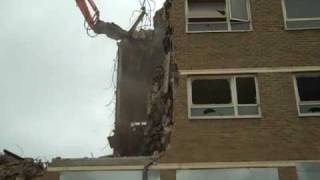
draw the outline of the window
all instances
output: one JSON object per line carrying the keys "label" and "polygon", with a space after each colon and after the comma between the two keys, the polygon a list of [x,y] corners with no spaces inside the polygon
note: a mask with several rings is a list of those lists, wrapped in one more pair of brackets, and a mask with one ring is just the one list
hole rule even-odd
{"label": "window", "polygon": [[234,76],[226,77],[215,76],[211,77],[194,77],[189,79],[188,83],[189,105],[189,117],[197,119],[214,118],[224,118],[247,117],[260,117],[260,112],[259,99],[257,94],[257,82],[255,76]]}
{"label": "window", "polygon": [[311,115],[311,116],[316,115],[320,115],[320,74],[312,74],[306,75],[296,75],[295,78],[295,86],[297,98],[297,102],[299,111],[299,114],[303,116],[306,115],[306,116]]}
{"label": "window", "polygon": [[283,2],[283,8],[285,21],[286,29],[311,29],[320,28],[320,13],[319,9],[320,5],[320,1],[318,0],[282,0]]}
{"label": "window", "polygon": [[319,180],[320,174],[320,164],[318,163],[299,163],[296,168],[297,170],[297,174],[298,180]]}
{"label": "window", "polygon": [[[143,171],[126,170],[122,170],[124,171],[88,171],[68,172],[62,172],[60,176],[60,180],[109,180],[128,180],[126,179],[135,180],[141,180],[143,175]],[[158,171],[148,171],[148,174],[149,180],[160,180],[160,172]]]}
{"label": "window", "polygon": [[201,169],[195,170],[177,170],[176,173],[176,179],[179,180],[279,180],[277,168],[238,168],[236,169],[207,169],[199,170]]}
{"label": "window", "polygon": [[249,4],[249,0],[190,0],[186,0],[186,6],[187,32],[213,32],[218,31],[222,32],[229,31],[246,31],[251,30],[251,22],[249,13],[250,9]]}

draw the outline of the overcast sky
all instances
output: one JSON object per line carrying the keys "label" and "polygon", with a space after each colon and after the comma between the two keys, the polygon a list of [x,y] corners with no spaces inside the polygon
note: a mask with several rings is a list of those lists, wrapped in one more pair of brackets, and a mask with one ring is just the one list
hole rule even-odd
{"label": "overcast sky", "polygon": [[[114,105],[106,106],[114,96],[114,90],[111,86],[114,62],[117,49],[116,42],[103,36],[92,39],[87,36],[83,27],[83,18],[73,0],[1,0],[0,9],[0,131],[0,150],[6,148],[22,156],[28,156],[36,158],[50,159],[59,156],[64,158],[79,157],[91,157],[91,152],[95,157],[112,153],[111,149],[108,147],[107,138],[113,128],[114,120]],[[101,13],[101,19],[115,22],[127,30],[133,22],[129,20],[133,11],[140,9],[139,0],[96,0]],[[162,5],[163,0],[156,0],[157,9]]]}

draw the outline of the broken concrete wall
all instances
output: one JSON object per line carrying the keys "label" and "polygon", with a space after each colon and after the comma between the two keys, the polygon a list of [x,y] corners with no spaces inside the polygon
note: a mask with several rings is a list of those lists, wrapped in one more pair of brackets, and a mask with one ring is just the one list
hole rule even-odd
{"label": "broken concrete wall", "polygon": [[[121,149],[118,153],[125,156],[132,155],[132,154],[137,155],[141,151],[142,143],[141,139],[143,135],[143,129],[137,132],[136,133],[130,123],[137,122],[145,122],[147,119],[147,103],[148,97],[147,95],[150,88],[154,69],[161,65],[164,54],[161,45],[161,37],[163,33],[159,31],[158,33],[151,31],[141,31],[140,34],[144,36],[144,38],[138,39],[126,39],[118,43],[119,50],[118,59],[118,71],[119,69],[117,87],[117,111],[115,127],[115,136],[122,140],[118,140],[117,146]],[[161,51],[153,51],[156,49]]]}
{"label": "broken concrete wall", "polygon": [[162,47],[165,52],[165,56],[162,62],[162,66],[155,71],[150,92],[148,108],[148,122],[147,127],[145,131],[145,138],[144,151],[145,155],[149,155],[157,152],[159,153],[164,151],[168,148],[170,141],[171,131],[173,124],[173,114],[172,110],[175,85],[176,85],[176,75],[177,69],[174,62],[174,57],[172,41],[173,30],[169,22],[169,11],[171,7],[171,1],[166,1],[163,8],[159,11],[157,13],[154,19],[155,25],[160,24],[165,24],[166,28],[165,31],[165,35],[162,41]]}
{"label": "broken concrete wall", "polygon": [[[115,155],[125,156],[146,155],[151,155],[155,152],[160,152],[164,151],[169,143],[170,135],[170,131],[172,124],[172,104],[173,98],[174,78],[176,70],[174,65],[172,52],[171,35],[173,31],[169,24],[168,17],[168,11],[170,5],[169,0],[162,9],[157,12],[154,18],[155,30],[141,30],[138,32],[134,32],[132,38],[127,38],[118,43],[118,74],[117,89],[116,118],[114,136],[108,138]],[[136,122],[144,122],[147,124],[137,127],[131,126]]]}

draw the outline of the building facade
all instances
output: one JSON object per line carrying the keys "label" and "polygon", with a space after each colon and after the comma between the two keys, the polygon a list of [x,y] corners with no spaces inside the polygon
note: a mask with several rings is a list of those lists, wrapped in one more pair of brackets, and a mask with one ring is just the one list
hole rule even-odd
{"label": "building facade", "polygon": [[[132,122],[135,134],[138,126],[145,126],[142,131],[158,129],[162,133],[168,131],[171,139],[166,141],[164,151],[159,151],[151,158],[147,157],[143,163],[120,163],[110,165],[110,161],[117,161],[117,159],[93,159],[90,165],[76,160],[53,164],[50,171],[67,172],[61,179],[72,180],[73,175],[78,178],[83,175],[73,171],[86,171],[88,177],[99,179],[109,176],[108,172],[115,173],[114,179],[127,178],[132,173],[136,179],[146,179],[147,170],[151,171],[149,179],[176,180],[318,180],[320,176],[320,25],[320,1],[314,0],[166,0],[164,13],[173,31],[169,38],[172,44],[171,50],[161,52],[160,60],[170,56],[170,63],[176,65],[179,76],[166,78],[166,73],[159,79],[168,83],[178,79],[178,86],[173,85],[163,86],[172,90],[163,91],[172,93],[173,99],[172,106],[169,98],[163,101],[158,101],[157,97],[167,97],[156,91],[153,102],[168,105],[156,106],[159,115],[153,117],[151,101],[144,94],[149,93],[148,89],[139,92],[139,97],[144,97],[143,102],[133,98],[129,93],[134,93],[124,81],[118,83],[124,83],[122,93],[117,93],[117,124],[127,122],[126,129],[121,136],[114,136],[114,147],[120,147],[117,151],[127,156],[140,154],[143,144],[140,131],[136,138],[131,136]],[[160,83],[154,83],[151,78],[153,70],[144,73],[142,67],[133,67],[137,69],[130,75],[131,79],[138,71],[149,76],[141,76],[148,88],[156,86],[160,90]],[[133,111],[136,100],[144,105],[139,111]],[[124,67],[118,71],[118,80],[124,77]],[[160,64],[167,64],[165,62],[154,61],[152,68],[156,68]],[[162,142],[161,135],[151,133],[156,140]],[[151,124],[159,124],[156,128],[149,125],[150,119],[154,120]],[[167,38],[167,33],[160,33],[162,38]],[[168,117],[169,121],[160,114],[165,112]],[[129,114],[136,112],[143,114],[134,116]],[[106,175],[100,174],[96,171],[105,171]],[[128,59],[135,57],[127,54]],[[115,134],[121,134],[116,128]],[[149,63],[148,58],[144,62]],[[127,104],[129,98],[131,104]],[[127,91],[127,95],[122,94]]]}
{"label": "building facade", "polygon": [[[287,0],[174,0],[171,12],[171,22],[175,30],[173,36],[175,60],[180,72],[180,80],[176,92],[174,104],[174,128],[171,138],[170,147],[162,159],[163,162],[181,163],[196,162],[266,162],[309,160],[320,160],[320,154],[320,110],[320,29],[320,2],[315,0],[301,1]],[[280,170],[281,180],[294,179],[296,168],[292,167],[286,170]]]}

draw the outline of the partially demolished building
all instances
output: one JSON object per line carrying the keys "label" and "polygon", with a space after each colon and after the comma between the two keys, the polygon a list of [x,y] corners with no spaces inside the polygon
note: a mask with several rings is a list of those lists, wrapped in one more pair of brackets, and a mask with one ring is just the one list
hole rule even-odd
{"label": "partially demolished building", "polygon": [[48,170],[63,172],[60,178],[64,180],[81,179],[102,179],[106,177],[112,179],[139,179],[186,180],[190,179],[207,180],[318,180],[320,176],[320,85],[320,4],[318,0],[297,1],[292,0],[167,0],[164,6],[155,16],[155,30],[134,32],[131,38],[122,39],[119,43],[118,59],[119,59],[115,131],[113,136],[109,137],[109,142],[114,151],[114,157],[94,159],[72,160],[56,160]]}

